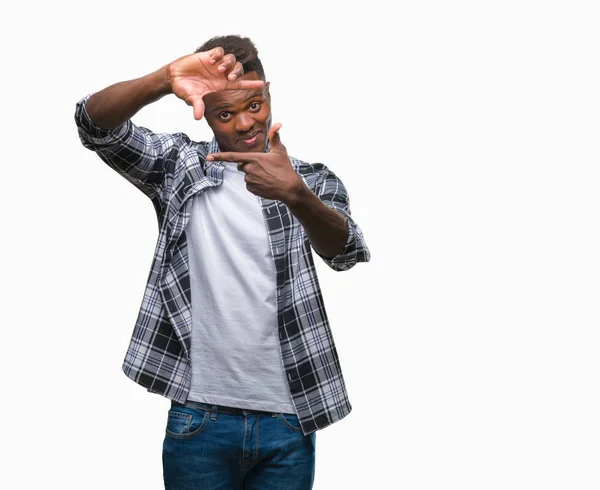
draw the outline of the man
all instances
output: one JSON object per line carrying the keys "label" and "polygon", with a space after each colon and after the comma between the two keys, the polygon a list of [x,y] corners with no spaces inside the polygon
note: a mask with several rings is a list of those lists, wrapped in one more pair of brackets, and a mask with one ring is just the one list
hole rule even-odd
{"label": "man", "polygon": [[[167,489],[203,488],[311,489],[314,476],[316,431],[344,418],[351,409],[315,270],[312,250],[334,270],[343,271],[371,258],[360,228],[351,217],[348,194],[341,180],[323,164],[309,164],[289,156],[278,135],[280,124],[271,125],[270,89],[255,47],[248,38],[227,36],[210,39],[193,54],[178,59],[145,77],[116,84],[80,100],[76,108],[75,118],[82,143],[152,199],[159,224],[159,236],[143,300],[123,366],[124,374],[151,391],[171,399],[163,450],[164,481]],[[205,117],[215,136],[212,142],[194,142],[184,133],[158,134],[132,123],[131,118],[139,109],[171,92],[192,106],[196,120]]]}

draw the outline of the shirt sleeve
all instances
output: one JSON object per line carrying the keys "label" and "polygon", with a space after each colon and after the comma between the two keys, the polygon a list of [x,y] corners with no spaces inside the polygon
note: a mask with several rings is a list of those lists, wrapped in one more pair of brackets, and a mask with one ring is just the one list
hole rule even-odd
{"label": "shirt sleeve", "polygon": [[83,98],[76,104],[75,119],[80,139],[83,146],[97,153],[102,160],[139,189],[153,201],[159,199],[165,176],[165,161],[168,156],[173,159],[173,153],[178,151],[172,134],[156,134],[146,128],[137,126],[129,119],[116,128],[108,130],[98,127],[91,119],[86,109],[86,104],[92,93]]}
{"label": "shirt sleeve", "polygon": [[316,185],[316,195],[329,207],[339,212],[344,216],[349,232],[344,248],[336,255],[330,258],[325,257],[313,248],[314,252],[332,269],[338,271],[342,271],[350,269],[358,262],[368,262],[370,259],[370,252],[364,239],[362,231],[351,216],[349,195],[342,181],[330,170],[325,166],[323,166],[324,174],[318,181]]}

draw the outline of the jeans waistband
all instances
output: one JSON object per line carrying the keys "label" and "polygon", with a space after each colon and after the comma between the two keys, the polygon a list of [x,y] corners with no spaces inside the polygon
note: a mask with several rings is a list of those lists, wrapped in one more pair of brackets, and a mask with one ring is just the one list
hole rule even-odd
{"label": "jeans waistband", "polygon": [[259,414],[270,415],[268,416],[276,415],[276,412],[258,410],[234,407],[212,404],[189,400],[182,404],[172,400],[172,406],[186,406],[198,408],[208,411],[214,414],[220,413],[227,414],[238,415]]}

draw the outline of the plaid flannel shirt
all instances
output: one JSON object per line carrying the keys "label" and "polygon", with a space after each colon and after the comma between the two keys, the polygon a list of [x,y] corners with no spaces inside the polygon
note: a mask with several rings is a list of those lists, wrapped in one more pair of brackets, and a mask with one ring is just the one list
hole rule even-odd
{"label": "plaid flannel shirt", "polygon": [[[192,196],[222,183],[224,165],[218,161],[206,162],[205,155],[218,150],[217,142],[195,142],[183,133],[157,134],[128,120],[113,130],[103,130],[92,122],[85,108],[90,93],[76,104],[75,119],[83,146],[96,152],[102,160],[151,199],[158,219],[159,234],[140,309],[122,367],[127,376],[150,391],[181,403],[186,401],[191,381],[190,349],[192,312],[187,242],[185,229],[190,216]],[[282,359],[293,402],[305,436],[344,418],[352,409],[348,396],[311,253],[311,244],[300,223],[282,202],[261,197],[260,201],[267,226],[270,245],[276,268],[277,319]],[[310,164],[290,157],[291,164],[309,188],[329,207],[341,213],[347,222],[349,233],[345,247],[333,258],[326,258],[314,250],[331,269],[338,271],[348,270],[358,262],[369,262],[370,254],[360,229],[351,216],[348,194],[341,180],[322,163]]]}

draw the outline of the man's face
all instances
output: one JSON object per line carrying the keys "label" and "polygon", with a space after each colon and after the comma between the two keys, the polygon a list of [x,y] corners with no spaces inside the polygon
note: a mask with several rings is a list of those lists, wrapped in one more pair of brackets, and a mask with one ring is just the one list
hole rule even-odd
{"label": "man's face", "polygon": [[[214,134],[221,151],[246,152],[264,152],[266,148],[267,138],[271,123],[271,111],[270,104],[269,81],[262,88],[246,90],[226,90],[210,93],[204,96],[205,110],[205,117]],[[261,80],[256,72],[250,72],[243,75],[240,79],[247,80]]]}

